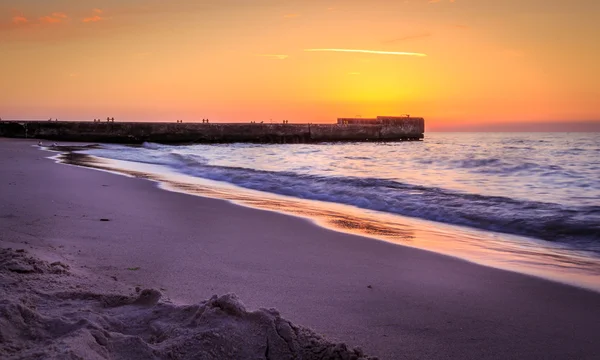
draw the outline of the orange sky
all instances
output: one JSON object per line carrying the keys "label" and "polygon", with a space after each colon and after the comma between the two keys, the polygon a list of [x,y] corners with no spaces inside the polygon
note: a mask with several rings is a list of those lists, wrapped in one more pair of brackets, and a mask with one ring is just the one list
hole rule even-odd
{"label": "orange sky", "polygon": [[[542,131],[544,122],[584,121],[600,124],[600,1],[594,0],[320,0],[114,0],[92,1],[70,0],[20,0],[0,3],[0,116],[4,119],[35,119],[88,120],[110,116],[122,121],[197,121],[209,117],[212,122],[263,120],[302,122],[333,122],[337,117],[411,114],[425,117],[429,130],[450,130],[518,121],[539,122]],[[305,51],[311,49],[368,50],[364,51]]]}

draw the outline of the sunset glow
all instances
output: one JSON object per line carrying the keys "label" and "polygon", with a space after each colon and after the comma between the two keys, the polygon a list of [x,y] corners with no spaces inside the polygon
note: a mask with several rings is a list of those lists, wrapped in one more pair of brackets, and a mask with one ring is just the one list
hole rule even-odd
{"label": "sunset glow", "polygon": [[0,117],[4,119],[43,119],[86,120],[109,116],[124,121],[199,121],[206,117],[217,123],[287,118],[291,122],[334,122],[337,117],[408,113],[426,118],[428,130],[485,129],[486,125],[523,123],[548,124],[578,122],[594,127],[600,125],[600,87],[596,78],[600,55],[596,37],[600,30],[600,1],[582,0],[577,2],[530,0],[493,2],[474,0],[438,1],[420,0],[398,1],[376,0],[367,2],[356,0],[307,1],[183,0],[111,0],[96,2],[69,0],[44,1],[24,0],[10,4],[0,4]]}
{"label": "sunset glow", "polygon": [[359,53],[373,54],[386,55],[397,55],[418,56],[427,56],[426,54],[418,53],[404,52],[384,51],[368,50],[346,49],[306,49],[303,51],[310,52],[336,52]]}

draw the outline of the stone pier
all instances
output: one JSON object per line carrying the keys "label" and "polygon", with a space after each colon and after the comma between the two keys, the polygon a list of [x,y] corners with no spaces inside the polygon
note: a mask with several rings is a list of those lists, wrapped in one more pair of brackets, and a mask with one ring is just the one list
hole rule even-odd
{"label": "stone pier", "polygon": [[261,143],[305,143],[328,142],[369,142],[420,140],[424,137],[424,118],[405,118],[400,121],[389,123],[346,124],[342,123],[335,124],[243,123],[206,123],[122,122],[66,121],[0,121],[0,136],[18,138],[31,138],[58,141],[98,142],[136,144],[147,142],[170,144],[185,143],[234,143],[238,142]]}

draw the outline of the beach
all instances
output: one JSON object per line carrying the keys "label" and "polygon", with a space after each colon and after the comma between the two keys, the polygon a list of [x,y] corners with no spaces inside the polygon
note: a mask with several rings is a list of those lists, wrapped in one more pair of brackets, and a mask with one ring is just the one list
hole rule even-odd
{"label": "beach", "polygon": [[[71,274],[43,291],[92,291],[99,294],[112,293],[126,295],[135,300],[124,302],[128,307],[142,295],[141,289],[156,289],[162,294],[161,302],[175,306],[197,304],[216,295],[235,294],[249,310],[276,308],[284,319],[311,329],[331,341],[360,347],[366,354],[384,359],[595,359],[600,352],[597,336],[600,331],[600,294],[593,292],[525,275],[482,266],[439,254],[321,228],[305,219],[240,206],[224,201],[162,190],[152,181],[57,163],[47,158],[55,154],[36,148],[34,141],[0,139],[0,230],[0,247],[23,250],[49,264],[60,262]],[[21,291],[12,278],[4,276],[2,300],[11,298],[11,291]],[[39,308],[41,314],[56,310]]]}

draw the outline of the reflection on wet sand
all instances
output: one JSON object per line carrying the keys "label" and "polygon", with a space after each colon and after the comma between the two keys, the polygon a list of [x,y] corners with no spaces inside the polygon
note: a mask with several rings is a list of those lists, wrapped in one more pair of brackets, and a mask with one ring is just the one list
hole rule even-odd
{"label": "reflection on wet sand", "polygon": [[460,258],[488,266],[524,273],[595,290],[600,292],[600,259],[588,256],[571,249],[563,248],[558,244],[532,239],[525,240],[519,237],[447,225],[390,214],[356,208],[352,206],[300,199],[270,194],[241,188],[231,185],[174,173],[155,165],[148,165],[124,161],[104,159],[76,152],[89,147],[52,147],[51,149],[62,153],[56,158],[63,163],[99,169],[158,182],[162,188],[173,191],[226,200],[245,206],[284,213],[309,219],[319,225],[333,230],[365,236],[394,243],[428,250]]}

